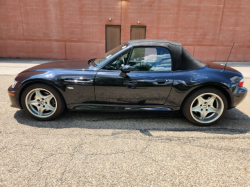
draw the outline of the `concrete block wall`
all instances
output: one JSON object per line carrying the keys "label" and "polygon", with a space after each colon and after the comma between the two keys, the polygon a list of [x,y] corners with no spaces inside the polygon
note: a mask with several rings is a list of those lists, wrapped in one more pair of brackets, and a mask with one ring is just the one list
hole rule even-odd
{"label": "concrete block wall", "polygon": [[[121,25],[121,43],[130,39],[130,25],[144,25],[147,27],[146,32],[146,38],[154,39],[159,38],[181,42],[192,55],[199,59],[207,61],[225,61],[229,53],[232,43],[236,42],[230,61],[250,61],[250,0],[188,0],[129,0],[125,1],[117,0],[77,0],[71,1],[49,0],[0,0],[0,57],[42,58],[65,59],[82,59],[87,60],[102,55],[105,51],[105,25]],[[111,17],[111,22],[107,19]],[[140,24],[136,23],[140,20]]]}

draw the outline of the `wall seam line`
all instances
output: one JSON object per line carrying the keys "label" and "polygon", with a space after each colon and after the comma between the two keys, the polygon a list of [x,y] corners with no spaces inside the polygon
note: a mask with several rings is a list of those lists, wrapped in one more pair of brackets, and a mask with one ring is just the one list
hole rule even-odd
{"label": "wall seam line", "polygon": [[121,10],[120,23],[122,26],[122,1],[120,2],[121,4]]}
{"label": "wall seam line", "polygon": [[122,43],[123,39],[122,38],[122,33],[123,35],[122,30],[123,25],[122,22],[122,14],[123,16],[122,11],[123,7],[122,6],[123,6],[123,2],[121,1],[120,0],[121,5],[121,13],[120,20],[121,30],[120,36],[121,35],[120,41],[121,39],[120,43]]}
{"label": "wall seam line", "polygon": [[217,40],[217,47],[218,45],[220,36],[222,24],[223,19],[224,15],[225,3],[226,0],[224,0],[222,13],[221,18],[220,27]]}
{"label": "wall seam line", "polygon": [[24,36],[23,21],[23,16],[21,8],[21,4],[20,1],[22,0],[19,0],[19,8],[21,16],[22,25],[23,33],[23,39],[25,39]]}
{"label": "wall seam line", "polygon": [[21,17],[22,26],[23,36],[24,40],[25,39],[24,34],[23,20],[22,12],[21,9],[21,5],[20,0],[19,1],[19,6]]}
{"label": "wall seam line", "polygon": [[23,19],[21,7],[21,2],[20,1],[22,0],[19,0],[19,7],[21,18],[22,29],[23,33],[23,37],[22,41],[25,40],[25,44],[26,44],[25,48],[27,56],[30,56],[28,55],[27,46],[27,41],[25,39],[24,30],[23,23]]}
{"label": "wall seam line", "polygon": [[65,44],[65,55],[67,61],[67,54],[66,45],[66,41]]}

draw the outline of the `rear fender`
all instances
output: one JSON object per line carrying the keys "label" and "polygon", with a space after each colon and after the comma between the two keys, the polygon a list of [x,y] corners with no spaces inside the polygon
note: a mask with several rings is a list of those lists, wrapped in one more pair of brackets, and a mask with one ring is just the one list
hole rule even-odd
{"label": "rear fender", "polygon": [[242,75],[238,73],[234,72],[225,71],[221,72],[220,70],[216,69],[211,69],[207,67],[204,67],[199,69],[193,70],[189,70],[177,71],[173,73],[174,80],[172,89],[167,101],[164,105],[170,106],[176,110],[179,110],[181,107],[183,102],[187,96],[191,94],[198,89],[206,87],[212,87],[218,89],[224,93],[228,100],[228,105],[230,109],[234,103],[234,99],[233,95],[237,87],[237,81]]}

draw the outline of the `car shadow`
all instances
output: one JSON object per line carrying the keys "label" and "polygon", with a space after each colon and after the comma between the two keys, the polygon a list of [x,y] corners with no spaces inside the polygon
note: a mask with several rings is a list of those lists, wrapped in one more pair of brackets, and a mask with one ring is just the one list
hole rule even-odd
{"label": "car shadow", "polygon": [[235,108],[228,111],[224,118],[216,124],[210,127],[201,127],[195,126],[185,119],[181,112],[144,112],[109,112],[87,111],[70,111],[65,113],[59,118],[53,121],[37,121],[25,114],[24,110],[19,110],[15,113],[14,117],[18,123],[26,125],[33,127],[44,128],[54,128],[58,129],[65,128],[74,128],[99,129],[112,129],[135,130],[139,130],[143,134],[147,136],[151,136],[150,131],[171,131],[180,132],[184,131],[197,132],[211,133],[220,134],[242,134],[246,133],[250,131],[250,117],[242,112],[236,108]]}

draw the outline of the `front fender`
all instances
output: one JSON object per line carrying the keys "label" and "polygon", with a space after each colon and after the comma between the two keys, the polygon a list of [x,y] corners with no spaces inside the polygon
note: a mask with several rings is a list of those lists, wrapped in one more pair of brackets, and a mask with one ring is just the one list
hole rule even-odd
{"label": "front fender", "polygon": [[38,83],[42,83],[50,85],[57,89],[62,95],[62,93],[61,84],[59,80],[57,80],[56,76],[48,73],[50,72],[42,71],[27,71],[20,73],[15,79],[17,82],[15,88],[11,88],[10,86],[9,90],[10,92],[15,93],[15,98],[18,103],[20,106],[20,108],[22,108],[20,100],[21,100],[21,95],[24,89],[31,84]]}
{"label": "front fender", "polygon": [[[65,101],[67,105],[86,102],[91,101],[95,101],[94,88],[94,83],[93,81],[87,84],[86,83],[78,82],[74,82],[70,83],[64,80],[68,79],[66,78],[79,77],[84,79],[86,78],[87,79],[94,80],[94,75],[95,77],[96,72],[92,71],[87,71],[83,73],[83,71],[62,71],[58,72],[50,71],[26,71],[28,72],[23,72],[16,77],[16,81],[18,81],[18,84],[16,85],[15,92],[15,96],[19,103],[20,103],[20,98],[23,91],[28,85],[35,83],[43,83],[48,84],[52,86],[61,94]],[[69,89],[69,87],[71,88],[73,89]]]}

